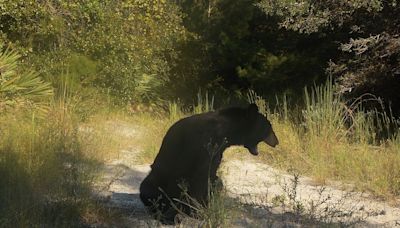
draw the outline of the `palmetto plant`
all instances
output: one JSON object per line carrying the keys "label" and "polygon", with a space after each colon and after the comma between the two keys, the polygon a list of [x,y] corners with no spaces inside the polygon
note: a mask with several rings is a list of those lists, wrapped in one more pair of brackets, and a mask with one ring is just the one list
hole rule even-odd
{"label": "palmetto plant", "polygon": [[0,52],[0,112],[4,112],[13,108],[22,108],[41,113],[45,112],[48,106],[46,101],[53,95],[53,89],[50,83],[44,82],[35,71],[20,71],[18,68],[18,62],[20,55],[14,51],[7,48],[5,51]]}

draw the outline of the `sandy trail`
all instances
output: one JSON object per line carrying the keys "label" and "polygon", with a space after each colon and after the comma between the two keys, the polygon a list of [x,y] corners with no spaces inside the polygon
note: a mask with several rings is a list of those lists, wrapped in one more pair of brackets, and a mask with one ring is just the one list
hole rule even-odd
{"label": "sandy trail", "polygon": [[338,187],[328,186],[319,186],[314,184],[311,178],[305,177],[299,177],[297,183],[296,188],[293,189],[295,176],[273,168],[266,164],[253,161],[247,161],[232,160],[224,163],[222,168],[224,173],[223,177],[225,186],[232,197],[239,197],[241,201],[266,206],[277,213],[283,213],[292,210],[292,208],[285,208],[276,203],[271,203],[275,200],[285,198],[289,206],[300,205],[303,207],[303,213],[308,214],[327,222],[338,222],[351,223],[361,221],[357,226],[382,227],[400,227],[400,208],[392,207],[387,203],[374,200],[367,194],[340,190]]}
{"label": "sandy trail", "polygon": [[[233,224],[237,227],[249,226],[290,227],[298,227],[305,224],[301,221],[311,218],[338,225],[356,223],[355,227],[400,227],[400,208],[393,207],[386,203],[377,201],[365,194],[344,191],[332,186],[316,186],[309,177],[298,177],[297,188],[293,188],[294,175],[275,169],[254,159],[241,160],[233,159],[222,162],[221,175],[229,197],[235,198],[243,204],[252,207],[248,212],[252,215],[238,218]],[[146,210],[139,198],[139,187],[141,182],[150,170],[149,164],[137,165],[137,159],[140,153],[140,148],[132,148],[121,152],[119,158],[109,162],[104,167],[102,176],[97,187],[97,191],[108,207],[115,208],[126,212],[118,227],[150,227],[159,226],[156,221],[147,215]],[[125,137],[140,137],[140,132],[133,126],[128,127],[124,125],[120,134]],[[292,211],[296,204],[298,210]],[[297,211],[299,217],[295,216]]]}

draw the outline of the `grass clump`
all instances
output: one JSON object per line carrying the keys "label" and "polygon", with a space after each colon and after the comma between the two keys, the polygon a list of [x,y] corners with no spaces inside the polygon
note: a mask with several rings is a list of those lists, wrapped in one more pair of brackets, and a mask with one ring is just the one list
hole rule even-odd
{"label": "grass clump", "polygon": [[[227,196],[225,190],[220,191],[220,190],[213,189],[209,194],[209,200],[206,206],[193,199],[187,196],[190,206],[195,212],[195,217],[198,221],[194,222],[200,227],[205,227],[209,228],[216,227],[230,227],[238,211],[239,204],[232,199]],[[193,226],[193,220],[185,214],[180,213],[183,218],[183,222],[182,225]]]}
{"label": "grass clump", "polygon": [[5,227],[60,226],[81,226],[85,211],[89,204],[90,187],[94,177],[93,172],[96,162],[86,157],[82,150],[78,135],[78,130],[71,117],[59,112],[61,110],[50,110],[46,120],[33,118],[29,120],[4,115],[0,119],[0,172],[2,177],[0,181],[0,199],[2,203],[0,207],[0,224]]}

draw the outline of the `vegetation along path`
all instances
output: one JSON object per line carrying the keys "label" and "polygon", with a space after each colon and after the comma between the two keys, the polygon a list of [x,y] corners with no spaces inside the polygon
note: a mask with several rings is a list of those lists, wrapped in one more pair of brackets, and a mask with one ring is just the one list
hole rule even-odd
{"label": "vegetation along path", "polygon": [[[245,155],[241,159],[233,158],[226,158],[220,170],[226,191],[226,197],[237,202],[240,206],[235,216],[230,218],[229,225],[233,227],[254,226],[265,226],[280,227],[284,226],[297,227],[304,225],[316,225],[320,224],[337,226],[348,225],[359,227],[400,227],[400,208],[373,199],[368,194],[351,191],[339,190],[344,188],[337,183],[333,183],[328,186],[322,186],[314,184],[311,178],[301,176],[295,173],[285,172],[275,169],[268,165],[260,162],[257,158],[250,155]],[[143,150],[138,146],[133,145],[121,151],[118,157],[107,162],[103,169],[101,178],[96,188],[99,196],[107,207],[113,208],[123,212],[123,218],[118,220],[118,224],[113,225],[124,227],[150,227],[162,226],[146,214],[146,210],[139,198],[139,185],[150,170],[150,164],[140,164],[140,157]],[[138,140],[142,137],[142,127],[126,123],[109,122],[108,125],[113,125],[113,134]]]}

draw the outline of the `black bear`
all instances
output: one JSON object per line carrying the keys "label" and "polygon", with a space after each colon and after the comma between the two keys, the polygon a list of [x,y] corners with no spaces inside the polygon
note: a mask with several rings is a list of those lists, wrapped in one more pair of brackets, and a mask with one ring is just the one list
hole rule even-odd
{"label": "black bear", "polygon": [[167,132],[164,138],[159,152],[151,166],[151,171],[141,184],[140,189],[140,197],[142,201],[150,210],[154,214],[158,212],[158,218],[164,223],[174,223],[174,219],[177,213],[178,207],[188,213],[188,207],[185,207],[181,200],[183,188],[181,183],[185,183],[186,188],[185,193],[192,198],[206,206],[208,198],[209,183],[213,183],[217,182],[218,178],[216,174],[221,161],[224,150],[231,145],[241,145],[248,149],[251,154],[258,155],[257,144],[262,141],[273,147],[278,144],[278,140],[274,132],[270,123],[266,117],[259,113],[258,107],[254,104],[250,104],[247,108],[233,107],[217,111],[194,115],[180,120],[173,124]]}

